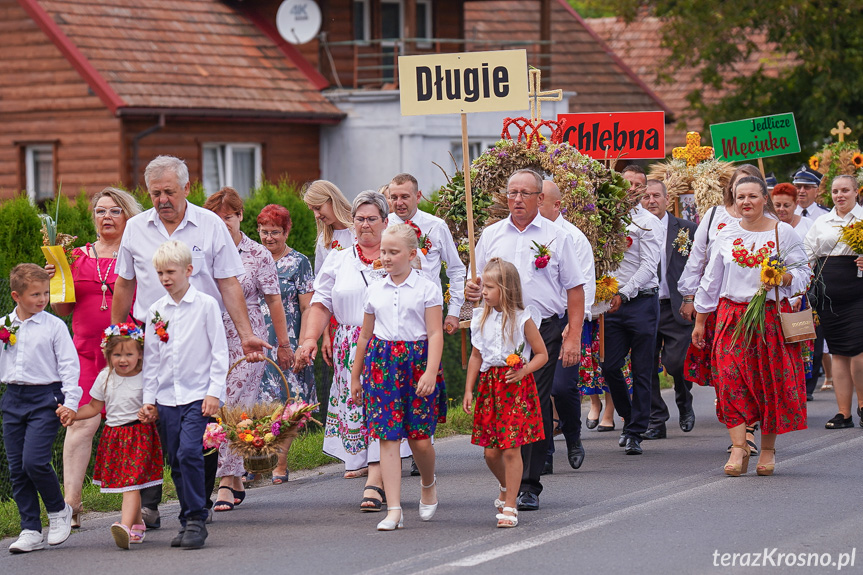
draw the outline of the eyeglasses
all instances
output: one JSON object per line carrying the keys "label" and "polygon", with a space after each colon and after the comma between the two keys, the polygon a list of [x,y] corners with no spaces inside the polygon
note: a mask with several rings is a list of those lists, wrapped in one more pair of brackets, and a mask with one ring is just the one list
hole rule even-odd
{"label": "eyeglasses", "polygon": [[259,234],[262,238],[269,237],[277,237],[283,234],[284,232],[280,230],[271,231],[263,230],[259,230]]}
{"label": "eyeglasses", "polygon": [[118,217],[122,216],[124,212],[123,212],[122,208],[116,207],[108,209],[104,208],[97,208],[94,210],[95,216],[100,217],[104,217],[109,214],[113,217]]}
{"label": "eyeglasses", "polygon": [[376,216],[371,217],[354,217],[354,222],[359,225],[363,225],[363,224],[367,223],[372,226],[382,219]]}
{"label": "eyeglasses", "polygon": [[506,192],[507,198],[514,199],[520,196],[524,199],[528,199],[533,196],[539,195],[542,192],[533,192],[511,191]]}

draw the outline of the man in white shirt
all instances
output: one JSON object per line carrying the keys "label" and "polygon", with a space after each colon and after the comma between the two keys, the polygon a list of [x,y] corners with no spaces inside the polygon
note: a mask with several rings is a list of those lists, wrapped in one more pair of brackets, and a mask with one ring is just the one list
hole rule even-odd
{"label": "man in white shirt", "polygon": [[[580,366],[576,365],[564,368],[558,358],[552,390],[552,395],[562,431],[566,441],[568,462],[573,469],[579,469],[583,463],[585,452],[580,438],[581,426],[581,398],[579,386]],[[563,229],[572,237],[585,280],[584,288],[585,296],[584,319],[590,321],[590,309],[594,302],[596,289],[595,276],[595,263],[592,247],[588,239],[575,225],[564,219],[561,213],[561,193],[558,186],[553,181],[545,180],[542,188],[544,199],[539,209],[541,215]],[[546,463],[546,473],[554,472],[550,457],[554,452],[554,441],[549,441],[549,456]],[[590,352],[582,347],[582,354]],[[566,329],[563,324],[560,329]]]}
{"label": "man in white shirt", "polygon": [[446,274],[449,281],[450,300],[447,308],[448,314],[444,321],[444,329],[449,334],[455,333],[459,326],[459,313],[464,302],[464,285],[466,269],[459,257],[456,245],[446,223],[442,219],[418,209],[418,205],[421,195],[416,178],[409,174],[403,173],[395,176],[387,187],[388,199],[393,211],[388,217],[388,226],[406,223],[420,230],[420,242],[418,253],[422,266],[422,274],[436,285],[440,286],[440,276],[441,262],[446,263]]}
{"label": "man in white shirt", "polygon": [[794,174],[792,184],[798,189],[798,204],[795,210],[795,214],[814,220],[823,215],[830,211],[822,207],[815,202],[819,193],[819,188],[823,175],[816,171],[811,169],[806,166],[803,166]]}
{"label": "man in white shirt", "polygon": [[[540,480],[552,431],[551,393],[557,359],[561,359],[564,367],[576,365],[580,362],[584,301],[584,278],[572,238],[562,229],[540,215],[539,208],[543,201],[541,176],[531,170],[517,170],[510,178],[507,187],[507,202],[511,216],[485,228],[476,247],[477,273],[481,274],[486,263],[494,256],[511,262],[519,271],[522,287],[523,304],[538,310],[542,318],[539,330],[549,354],[549,362],[534,374],[543,418],[545,439],[522,447],[524,470],[518,498],[518,509],[523,510],[535,510],[539,508],[538,497],[543,487]],[[468,280],[465,290],[467,299],[477,303],[481,298],[481,276],[476,281]],[[568,315],[566,337],[562,337],[560,324],[568,309],[579,311]],[[550,259],[539,258],[537,244],[550,250]]]}
{"label": "man in white shirt", "polygon": [[[626,252],[619,268],[612,274],[618,281],[618,294],[613,297],[605,321],[605,360],[602,366],[603,375],[608,386],[617,412],[625,420],[619,443],[629,455],[640,455],[643,451],[641,445],[643,435],[648,429],[651,406],[651,381],[659,311],[657,273],[662,250],[660,221],[639,204],[631,212],[632,223],[627,227]],[[631,183],[631,194],[641,195],[645,190],[646,176],[641,168],[635,165],[626,167],[621,175]],[[632,396],[627,389],[623,369],[628,353],[630,357],[632,378]]]}
{"label": "man in white shirt", "polygon": [[649,427],[642,437],[646,440],[666,438],[666,422],[669,418],[669,411],[661,395],[658,370],[660,359],[666,372],[673,377],[676,403],[679,411],[679,425],[684,432],[692,431],[695,423],[695,417],[692,405],[692,383],[684,380],[684,361],[691,339],[694,322],[681,316],[679,310],[683,299],[676,285],[686,265],[697,226],[692,222],[678,218],[667,211],[669,203],[666,186],[660,180],[648,180],[645,193],[642,199],[642,206],[659,219],[662,249],[659,272],[659,317],[652,375],[651,397],[652,403]]}

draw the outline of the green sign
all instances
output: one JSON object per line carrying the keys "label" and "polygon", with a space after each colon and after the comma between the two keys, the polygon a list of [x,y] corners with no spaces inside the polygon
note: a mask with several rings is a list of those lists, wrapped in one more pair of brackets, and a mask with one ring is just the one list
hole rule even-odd
{"label": "green sign", "polygon": [[711,125],[710,130],[716,158],[727,161],[748,161],[754,159],[801,152],[793,113],[780,114]]}

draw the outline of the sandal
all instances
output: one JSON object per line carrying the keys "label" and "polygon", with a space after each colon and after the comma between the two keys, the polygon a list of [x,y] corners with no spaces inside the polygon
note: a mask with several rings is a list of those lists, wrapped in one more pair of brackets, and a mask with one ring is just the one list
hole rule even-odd
{"label": "sandal", "polygon": [[110,528],[111,534],[117,546],[122,549],[129,549],[131,534],[129,528],[120,523],[114,523]]}
{"label": "sandal", "polygon": [[[234,501],[227,500],[217,499],[213,506],[213,512],[223,512],[230,511],[234,509],[235,505]],[[225,490],[234,491],[232,488],[225,486],[219,488],[217,493]]]}
{"label": "sandal", "polygon": [[365,467],[357,470],[346,471],[343,477],[346,479],[353,479],[366,476],[368,475],[368,469],[369,468]]}
{"label": "sandal", "polygon": [[[386,503],[386,496],[384,491],[381,487],[370,485],[364,487],[363,491],[372,490],[377,492],[382,498],[378,499],[370,497],[363,497],[361,500],[360,510],[364,512],[380,512],[382,508],[382,505]],[[366,503],[370,503],[373,505],[362,505]]]}
{"label": "sandal", "polygon": [[80,515],[83,513],[83,502],[76,506],[72,506],[73,511],[71,521],[71,529],[80,529],[81,527]]}
{"label": "sandal", "polygon": [[820,391],[833,390],[834,388],[833,383],[833,379],[831,378],[825,378],[825,381],[820,388]]}
{"label": "sandal", "polygon": [[232,488],[228,488],[232,493],[234,497],[234,505],[237,506],[241,504],[244,500],[246,496],[246,490],[240,491],[236,490]]}
{"label": "sandal", "polygon": [[[500,499],[495,499],[494,502],[494,506],[501,514],[505,505],[504,501]],[[500,492],[506,493],[507,489],[501,485],[499,483],[499,488]]]}
{"label": "sandal", "polygon": [[146,526],[142,524],[137,524],[132,526],[130,530],[130,544],[139,544],[143,542],[145,538],[146,532]]}
{"label": "sandal", "polygon": [[272,479],[272,485],[280,485],[288,482],[289,478],[289,473],[286,469],[285,475],[281,475],[273,474]]}
{"label": "sandal", "polygon": [[[510,507],[503,507],[503,512],[496,515],[497,523],[497,528],[510,528],[518,526],[518,513],[517,509]],[[503,513],[508,511],[514,515],[507,515]]]}

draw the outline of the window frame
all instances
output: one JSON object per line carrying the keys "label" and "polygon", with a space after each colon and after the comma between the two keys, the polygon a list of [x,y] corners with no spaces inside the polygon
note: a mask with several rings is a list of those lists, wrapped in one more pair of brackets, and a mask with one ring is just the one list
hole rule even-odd
{"label": "window frame", "polygon": [[[228,186],[236,188],[233,179],[234,166],[231,160],[234,150],[254,150],[254,180],[252,190],[261,186],[263,174],[262,157],[262,144],[253,142],[207,142],[201,144],[201,180],[204,187],[204,192],[207,197],[218,191],[222,187]],[[217,164],[216,168],[217,178],[222,182],[216,190],[207,190],[204,176],[206,172],[204,164],[206,160],[206,153],[208,149],[217,149],[216,160]],[[248,196],[243,196],[245,200]]]}
{"label": "window frame", "polygon": [[[25,187],[28,197],[33,204],[52,199],[56,196],[56,184],[57,180],[56,173],[56,145],[53,143],[24,144],[24,155]],[[50,195],[45,197],[37,197],[35,167],[36,169],[35,152],[50,152],[51,156],[51,186]]]}
{"label": "window frame", "polygon": [[[370,8],[371,0],[353,0],[352,7],[356,4],[363,4],[363,38],[354,38],[355,41],[360,42],[367,42],[371,40],[371,10]],[[354,27],[353,26],[355,32],[355,25]],[[353,12],[352,17],[353,19]]]}

